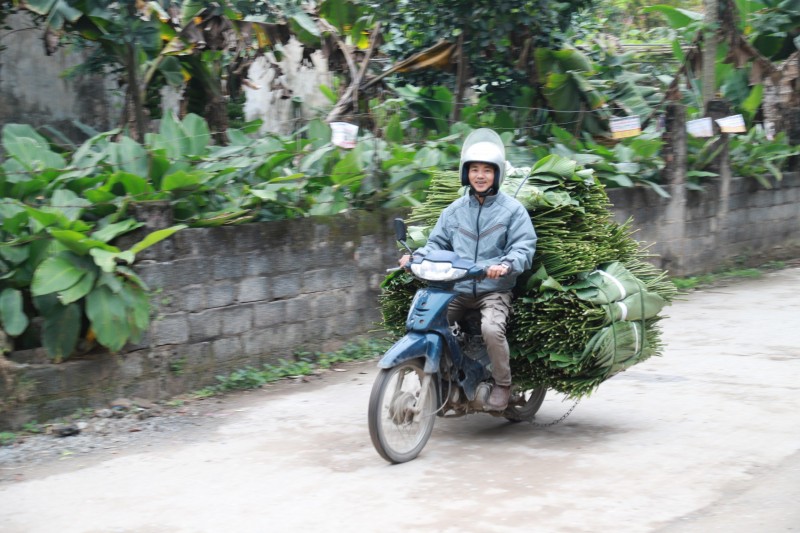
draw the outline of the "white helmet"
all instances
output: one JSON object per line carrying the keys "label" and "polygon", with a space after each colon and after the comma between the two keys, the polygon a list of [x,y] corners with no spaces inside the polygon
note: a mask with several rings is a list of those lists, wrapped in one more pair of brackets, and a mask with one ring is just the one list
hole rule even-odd
{"label": "white helmet", "polygon": [[461,153],[460,170],[461,184],[465,186],[469,185],[469,164],[473,162],[481,162],[491,164],[495,169],[495,178],[493,186],[495,192],[499,191],[505,174],[506,161],[503,141],[495,131],[487,128],[481,128],[471,132],[464,142]]}

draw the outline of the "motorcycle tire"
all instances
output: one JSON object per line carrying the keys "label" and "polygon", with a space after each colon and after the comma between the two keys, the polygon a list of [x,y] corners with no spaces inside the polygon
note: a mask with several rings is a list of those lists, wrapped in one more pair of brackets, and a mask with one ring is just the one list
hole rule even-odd
{"label": "motorcycle tire", "polygon": [[416,405],[425,385],[423,367],[421,360],[411,360],[391,368],[381,370],[374,383],[369,400],[368,417],[369,432],[373,445],[381,457],[392,463],[403,463],[416,458],[427,442],[434,426],[437,400],[435,380],[429,378],[423,405]]}
{"label": "motorcycle tire", "polygon": [[519,404],[511,405],[503,412],[503,416],[508,420],[512,422],[532,422],[536,414],[540,408],[544,400],[547,391],[547,387],[538,387],[538,388],[526,390],[519,393],[524,399],[524,403],[520,405]]}

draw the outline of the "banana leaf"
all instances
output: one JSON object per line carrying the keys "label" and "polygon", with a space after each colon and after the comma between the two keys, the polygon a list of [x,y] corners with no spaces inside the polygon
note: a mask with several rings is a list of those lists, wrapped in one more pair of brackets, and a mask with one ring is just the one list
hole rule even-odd
{"label": "banana leaf", "polygon": [[607,304],[625,299],[629,295],[642,291],[644,287],[642,283],[618,262],[614,262],[589,274],[585,279],[587,287],[576,290],[576,295],[580,298],[595,304]]}
{"label": "banana leaf", "polygon": [[607,319],[607,323],[622,321],[636,321],[654,317],[667,305],[667,301],[662,297],[657,294],[645,291],[642,291],[610,304],[601,305],[606,314]]}

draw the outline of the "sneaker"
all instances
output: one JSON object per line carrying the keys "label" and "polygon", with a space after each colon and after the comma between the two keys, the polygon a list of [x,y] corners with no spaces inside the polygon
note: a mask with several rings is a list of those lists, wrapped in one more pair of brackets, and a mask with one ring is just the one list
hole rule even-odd
{"label": "sneaker", "polygon": [[510,386],[502,386],[496,385],[492,390],[486,405],[486,409],[492,411],[504,411],[507,407],[510,395]]}

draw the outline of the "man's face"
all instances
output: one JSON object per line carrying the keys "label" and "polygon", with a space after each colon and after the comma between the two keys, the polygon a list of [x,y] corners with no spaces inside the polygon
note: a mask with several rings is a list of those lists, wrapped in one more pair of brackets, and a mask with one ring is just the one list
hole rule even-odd
{"label": "man's face", "polygon": [[469,163],[468,174],[469,183],[476,192],[482,193],[488,190],[494,184],[494,167],[487,163],[477,162]]}

